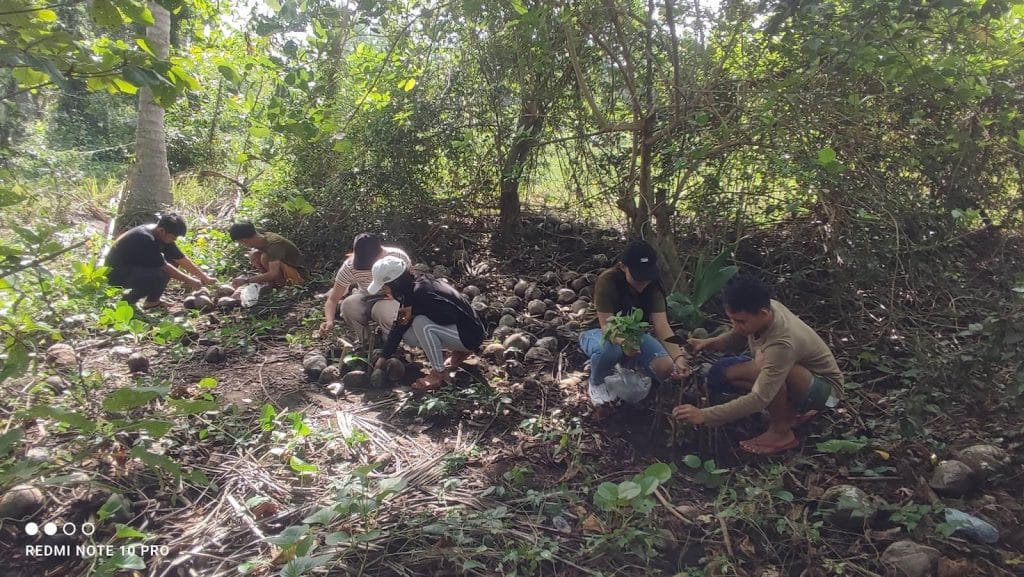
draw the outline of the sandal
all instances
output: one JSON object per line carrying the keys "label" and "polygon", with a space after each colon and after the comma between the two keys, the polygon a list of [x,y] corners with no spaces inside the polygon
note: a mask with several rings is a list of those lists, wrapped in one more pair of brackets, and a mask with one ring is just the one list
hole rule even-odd
{"label": "sandal", "polygon": [[140,306],[140,308],[145,311],[161,308],[165,309],[169,309],[171,305],[168,301],[161,300],[154,303],[151,303],[145,300]]}
{"label": "sandal", "polygon": [[451,355],[444,363],[444,368],[447,370],[457,369],[461,364],[471,356],[471,352],[457,351],[453,351]]}
{"label": "sandal", "polygon": [[740,450],[750,454],[763,456],[776,455],[780,454],[800,446],[800,441],[796,437],[792,441],[778,447],[764,448],[764,450],[749,448],[741,444],[739,446]]}

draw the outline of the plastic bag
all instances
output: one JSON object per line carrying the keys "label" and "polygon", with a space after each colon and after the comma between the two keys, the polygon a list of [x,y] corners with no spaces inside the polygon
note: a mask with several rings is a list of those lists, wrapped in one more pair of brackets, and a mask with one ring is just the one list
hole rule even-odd
{"label": "plastic bag", "polygon": [[242,307],[249,308],[258,302],[260,291],[263,285],[255,283],[250,283],[242,288],[240,292],[240,300]]}
{"label": "plastic bag", "polygon": [[620,399],[628,403],[638,403],[648,396],[651,386],[651,378],[634,370],[616,365],[615,372],[606,377],[603,384],[609,396],[614,399]]}

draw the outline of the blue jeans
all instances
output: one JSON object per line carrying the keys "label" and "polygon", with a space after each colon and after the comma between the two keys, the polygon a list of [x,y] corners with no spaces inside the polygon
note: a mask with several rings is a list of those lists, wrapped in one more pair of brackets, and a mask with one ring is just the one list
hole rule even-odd
{"label": "blue jeans", "polygon": [[613,372],[616,364],[620,364],[644,369],[653,376],[651,365],[654,360],[669,355],[661,342],[649,334],[645,334],[642,339],[639,354],[633,357],[626,357],[621,346],[610,342],[604,342],[602,331],[598,329],[592,329],[582,333],[580,337],[580,346],[583,351],[590,359],[591,366],[590,385],[595,386],[600,385],[608,375]]}

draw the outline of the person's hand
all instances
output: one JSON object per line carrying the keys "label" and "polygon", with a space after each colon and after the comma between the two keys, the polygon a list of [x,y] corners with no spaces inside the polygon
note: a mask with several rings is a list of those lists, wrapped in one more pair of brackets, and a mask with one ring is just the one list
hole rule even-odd
{"label": "person's hand", "polygon": [[203,287],[203,283],[200,279],[191,278],[187,283],[193,290],[197,290]]}
{"label": "person's hand", "polygon": [[684,356],[681,355],[674,360],[671,376],[674,380],[681,380],[690,375],[692,370]]}
{"label": "person's hand", "polygon": [[676,406],[673,410],[672,415],[675,420],[682,421],[686,421],[694,425],[701,425],[705,423],[705,417],[702,411],[698,408],[689,404]]}
{"label": "person's hand", "polygon": [[326,320],[321,323],[319,330],[322,335],[330,333],[332,331],[334,324],[334,320]]}
{"label": "person's hand", "polygon": [[710,338],[706,339],[689,338],[687,342],[692,348],[695,354],[709,348],[714,340],[715,339]]}
{"label": "person's hand", "polygon": [[231,284],[233,287],[237,288],[247,283],[247,278],[243,276],[239,276],[232,279]]}
{"label": "person's hand", "polygon": [[220,284],[217,279],[209,275],[204,274],[201,280],[205,286],[206,285],[211,286]]}

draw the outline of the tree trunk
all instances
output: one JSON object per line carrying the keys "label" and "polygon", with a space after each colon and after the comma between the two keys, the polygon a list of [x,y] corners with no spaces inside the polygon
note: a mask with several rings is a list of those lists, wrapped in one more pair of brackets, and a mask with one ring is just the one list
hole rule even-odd
{"label": "tree trunk", "polygon": [[[150,221],[154,214],[172,205],[171,182],[168,166],[166,140],[164,124],[164,109],[156,103],[149,87],[142,87],[139,91],[139,99],[136,138],[136,163],[130,171],[128,192],[118,218],[117,232],[140,223]],[[167,59],[169,51],[170,17],[167,10],[155,2],[148,2],[155,21],[147,30],[147,42],[159,58]]]}
{"label": "tree trunk", "polygon": [[504,160],[501,172],[500,195],[500,226],[502,235],[512,235],[519,231],[521,223],[521,208],[519,189],[524,168],[543,128],[545,117],[544,108],[542,103],[524,98],[513,142]]}

